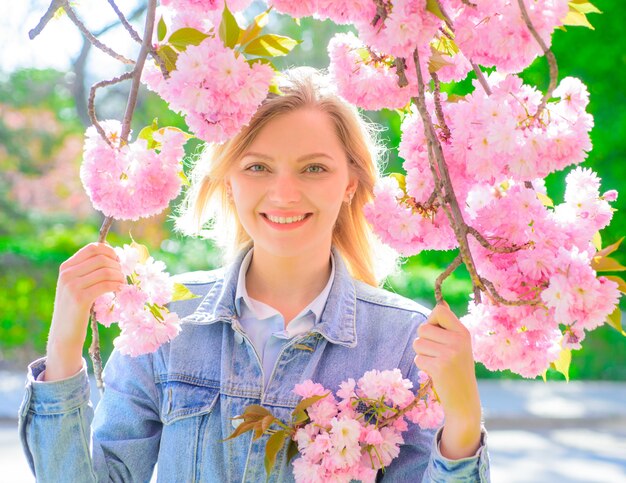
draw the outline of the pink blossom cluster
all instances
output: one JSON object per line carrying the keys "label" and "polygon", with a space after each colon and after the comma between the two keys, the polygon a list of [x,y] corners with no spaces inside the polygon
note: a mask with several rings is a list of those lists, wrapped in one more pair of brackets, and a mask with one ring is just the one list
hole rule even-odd
{"label": "pink blossom cluster", "polygon": [[[483,66],[494,66],[503,72],[519,72],[531,64],[536,57],[543,54],[541,47],[532,35],[524,21],[517,1],[503,0],[472,0],[471,4],[457,0],[446,0],[444,3],[447,13],[451,16],[455,31],[455,41],[466,57]],[[540,2],[525,0],[524,4],[534,27],[548,47],[551,45],[551,36],[555,28],[562,26],[569,9],[568,0],[545,0]]]}
{"label": "pink blossom cluster", "polygon": [[[417,405],[393,421],[389,419],[396,411],[406,408],[414,401],[416,396],[411,390],[413,383],[403,378],[399,369],[378,371],[374,370],[366,372],[357,382],[351,378],[341,383],[336,397],[320,384],[308,380],[295,386],[294,392],[304,398],[326,395],[307,409],[310,422],[297,430],[294,436],[300,455],[293,463],[293,472],[297,482],[308,483],[333,481],[346,483],[354,479],[374,483],[378,469],[388,466],[398,455],[403,441],[402,433],[408,429],[407,419],[423,428],[434,428],[440,426],[443,420],[443,411],[431,388]],[[429,377],[421,370],[418,377],[421,386]]]}
{"label": "pink blossom cluster", "polygon": [[223,0],[160,0],[158,20],[162,14],[167,20],[168,30],[172,32],[184,27],[188,27],[208,33],[210,29],[220,24],[221,18],[225,3],[227,4],[230,11],[234,13],[245,10],[252,2],[252,0],[230,0],[226,2]]}
{"label": "pink blossom cluster", "polygon": [[410,102],[412,96],[417,95],[416,74],[412,57],[408,59],[406,73],[409,80],[409,85],[405,87],[398,86],[398,77],[395,69],[392,65],[392,59],[368,51],[367,47],[352,32],[336,34],[330,41],[328,45],[328,51],[330,59],[329,73],[340,94],[348,101],[364,109],[372,110],[402,108]]}
{"label": "pink blossom cluster", "polygon": [[374,2],[370,0],[304,0],[300,1],[286,0],[267,0],[268,5],[271,6],[279,12],[284,13],[296,18],[311,16],[320,20],[325,20],[329,19],[338,25],[359,22],[371,22],[376,14],[376,7]]}
{"label": "pink blossom cluster", "polygon": [[[601,325],[617,304],[620,294],[616,283],[596,274],[590,262],[597,251],[591,242],[593,235],[609,223],[612,213],[607,196],[599,194],[599,180],[591,170],[577,167],[566,176],[566,200],[553,208],[544,205],[537,197],[537,192],[511,180],[505,190],[502,185],[475,187],[481,195],[468,197],[474,216],[468,215],[468,222],[496,246],[517,246],[523,248],[511,253],[494,253],[481,245],[472,237],[468,238],[478,274],[492,282],[500,295],[509,300],[539,300],[539,304],[531,306],[511,306],[497,305],[484,296],[481,304],[470,303],[469,314],[461,319],[472,332],[475,358],[491,370],[509,369],[526,377],[534,377],[546,370],[563,349],[579,349],[587,331]],[[543,190],[539,182],[535,181],[539,192]]]}
{"label": "pink blossom cluster", "polygon": [[[483,294],[481,304],[470,303],[469,312],[462,320],[472,333],[474,356],[490,370],[509,369],[526,377],[534,377],[546,370],[550,363],[557,359],[562,349],[578,349],[587,332],[603,323],[618,303],[620,294],[616,283],[596,274],[590,262],[597,251],[591,241],[594,235],[609,224],[613,211],[609,204],[618,194],[613,190],[600,195],[600,180],[590,169],[576,168],[567,175],[564,203],[549,207],[542,178],[532,180],[530,189],[522,181],[511,178],[500,178],[492,184],[474,179],[470,183],[462,165],[450,163],[450,172],[465,221],[496,247],[518,247],[514,252],[496,253],[484,247],[471,235],[468,239],[478,275],[490,281],[501,296],[509,300],[536,300],[540,303],[532,306],[502,306]],[[406,256],[425,249],[448,249],[457,242],[442,209],[438,210],[433,220],[416,213],[394,177],[384,178],[375,189],[375,202],[364,207],[366,215],[382,239]],[[424,203],[434,187],[431,176],[415,169],[416,165],[427,162],[425,145],[416,144],[412,159],[405,161],[407,193]]]}
{"label": "pink blossom cluster", "polygon": [[[535,118],[542,96],[536,89],[525,84],[515,75],[502,76],[493,74],[487,78],[493,92],[489,97],[479,86],[461,102],[445,102],[446,96],[442,94],[444,119],[449,129],[448,136],[438,122],[438,133],[455,194],[463,210],[471,218],[473,214],[473,203],[465,201],[486,191],[476,186],[495,185],[508,179],[521,182],[547,176],[551,172],[582,162],[591,148],[589,133],[593,125],[593,118],[585,111],[588,101],[587,89],[579,80],[569,77],[562,80],[554,94],[560,100],[548,103],[541,115]],[[418,211],[412,203],[426,204],[435,187],[427,152],[427,142],[421,117],[414,106],[411,113],[403,119],[399,154],[405,160],[403,166],[406,172],[406,197],[391,180],[383,182],[375,191],[376,200],[366,207],[366,215],[383,240],[407,256],[425,249],[447,250],[456,247],[456,240],[445,213],[440,210],[428,217],[415,216]],[[432,118],[436,120],[433,97],[428,95],[427,104]]]}
{"label": "pink blossom cluster", "polygon": [[180,131],[172,129],[163,129],[154,133],[154,140],[160,143],[160,150],[149,149],[146,139],[138,139],[134,142],[120,146],[121,132],[121,122],[114,120],[100,122],[110,144],[103,139],[93,125],[86,130],[83,162],[80,169],[80,179],[94,207],[105,215],[118,219],[136,220],[140,218],[156,215],[165,209],[170,201],[178,195],[181,187],[181,180],[179,173],[182,169],[181,162],[184,155],[185,134]]}
{"label": "pink blossom cluster", "polygon": [[109,292],[96,299],[94,307],[97,321],[107,327],[116,321],[121,329],[121,333],[114,341],[115,346],[121,353],[135,357],[139,355],[156,351],[158,347],[176,337],[181,329],[178,315],[174,312],[169,312],[164,306],[172,300],[173,292],[173,282],[165,270],[165,264],[161,261],[155,261],[151,256],[144,261],[140,260],[140,255],[137,249],[125,244],[123,248],[115,247],[115,251],[120,260],[123,275],[131,281],[115,293]]}
{"label": "pink blossom cluster", "polygon": [[187,124],[197,137],[209,142],[223,142],[237,133],[243,126],[247,125],[261,103],[266,96],[275,71],[269,66],[258,62],[250,65],[243,56],[235,53],[232,49],[226,48],[218,37],[209,37],[197,46],[191,45],[178,55],[175,69],[167,79],[163,78],[159,69],[153,64],[145,67],[143,78],[148,87],[169,103],[170,108],[185,115]]}

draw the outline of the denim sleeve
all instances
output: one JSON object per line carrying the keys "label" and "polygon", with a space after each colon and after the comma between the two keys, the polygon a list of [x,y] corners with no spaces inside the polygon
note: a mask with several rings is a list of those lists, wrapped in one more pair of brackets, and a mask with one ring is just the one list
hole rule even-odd
{"label": "denim sleeve", "polygon": [[37,381],[37,377],[45,368],[45,358],[38,359],[29,365],[25,394],[19,412],[19,431],[22,445],[31,469],[38,482],[70,481],[75,482],[146,482],[150,480],[157,460],[161,431],[158,400],[152,368],[151,357],[145,356],[134,358],[123,356],[114,350],[104,370],[105,391],[95,411],[90,401],[90,392],[85,361],[80,372],[67,379],[49,382]]}
{"label": "denim sleeve", "polygon": [[[404,442],[401,446],[399,456],[392,461],[378,481],[398,482],[411,481],[420,481],[424,483],[471,482],[490,483],[490,465],[487,447],[487,431],[481,426],[481,445],[474,455],[456,460],[444,457],[440,452],[439,445],[443,427],[429,430],[422,429],[416,424],[408,422],[409,429],[403,433]],[[425,315],[422,321],[418,321],[410,336],[402,358],[402,364],[409,364],[407,378],[412,381],[414,389],[419,387],[418,370],[413,360],[415,355],[412,345],[415,335],[416,327],[425,319]]]}

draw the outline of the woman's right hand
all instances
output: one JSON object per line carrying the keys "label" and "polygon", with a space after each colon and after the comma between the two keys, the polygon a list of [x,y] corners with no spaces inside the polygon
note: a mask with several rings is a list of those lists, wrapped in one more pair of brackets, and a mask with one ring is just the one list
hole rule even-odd
{"label": "woman's right hand", "polygon": [[98,297],[106,293],[119,290],[126,281],[117,256],[113,248],[106,243],[89,243],[60,265],[56,290],[53,317],[48,339],[45,380],[52,381],[72,376],[82,368],[82,350],[86,338],[91,306]]}

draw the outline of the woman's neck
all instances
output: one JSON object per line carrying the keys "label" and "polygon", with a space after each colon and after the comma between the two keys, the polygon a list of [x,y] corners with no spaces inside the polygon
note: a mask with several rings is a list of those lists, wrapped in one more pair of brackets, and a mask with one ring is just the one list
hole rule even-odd
{"label": "woman's neck", "polygon": [[292,310],[304,307],[317,297],[326,285],[331,273],[330,249],[305,253],[292,257],[280,257],[255,247],[250,265],[246,274],[246,289],[250,297],[267,304],[279,310]]}

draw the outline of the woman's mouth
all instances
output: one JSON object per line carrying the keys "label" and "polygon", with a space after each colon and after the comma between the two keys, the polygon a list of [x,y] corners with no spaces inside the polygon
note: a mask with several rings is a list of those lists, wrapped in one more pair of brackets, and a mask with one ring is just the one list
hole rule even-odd
{"label": "woman's mouth", "polygon": [[312,215],[312,213],[307,213],[303,215],[286,217],[276,216],[261,213],[261,215],[268,225],[276,229],[281,230],[289,230],[297,228],[305,224]]}

